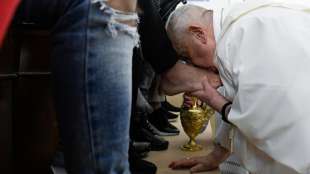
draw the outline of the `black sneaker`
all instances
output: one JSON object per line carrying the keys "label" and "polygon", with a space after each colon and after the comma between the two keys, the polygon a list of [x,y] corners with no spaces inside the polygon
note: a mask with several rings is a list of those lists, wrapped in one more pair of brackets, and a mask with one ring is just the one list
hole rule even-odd
{"label": "black sneaker", "polygon": [[171,104],[166,100],[163,102],[161,102],[161,105],[165,110],[173,112],[179,112],[182,110],[180,108],[175,106]]}
{"label": "black sneaker", "polygon": [[[130,170],[132,174],[156,174],[157,168],[153,163],[146,161],[141,159],[140,155],[134,150],[132,149],[134,148],[129,148],[128,156],[129,156],[128,160],[129,162]],[[133,147],[132,145],[131,147]]]}
{"label": "black sneaker", "polygon": [[151,143],[149,142],[135,142],[135,141],[131,143],[133,151],[135,151],[138,155],[139,153],[140,158],[144,158],[147,157],[148,154],[151,150]]}
{"label": "black sneaker", "polygon": [[[167,136],[178,135],[174,132],[177,131],[179,130],[174,126],[168,122],[167,124],[167,128],[169,132],[165,131],[161,131],[156,127],[149,122],[148,120],[148,116],[144,117],[140,117],[143,119],[140,119],[140,124],[141,128],[143,128],[147,130],[153,134],[154,135],[165,136]],[[171,131],[175,131],[173,132],[171,134]]]}
{"label": "black sneaker", "polygon": [[150,123],[149,121],[146,126],[148,126],[144,129],[146,129],[154,135],[165,136],[174,136],[180,134],[177,131],[178,129],[169,123],[162,129],[158,128]]}
{"label": "black sneaker", "polygon": [[164,108],[163,109],[164,113],[165,111],[166,117],[167,117],[169,122],[173,122],[177,121],[178,115],[179,114],[175,114],[168,111]]}
{"label": "black sneaker", "polygon": [[178,128],[172,124],[171,125],[169,122],[168,127],[175,130],[178,130]]}
{"label": "black sneaker", "polygon": [[157,169],[156,165],[150,162],[143,160],[140,158],[134,153],[129,152],[129,162],[130,170],[132,174],[156,174]]}
{"label": "black sneaker", "polygon": [[166,111],[161,108],[156,110],[153,113],[148,116],[149,121],[152,129],[156,134],[156,135],[165,136],[172,136],[179,135],[180,132],[176,127],[169,123],[169,122],[166,115]]}
{"label": "black sneaker", "polygon": [[131,140],[129,147],[129,151],[133,151],[134,152],[141,158],[143,158],[147,157],[147,156],[151,149],[150,142],[137,142],[133,141],[133,143]]}
{"label": "black sneaker", "polygon": [[152,151],[157,151],[166,150],[168,148],[169,142],[160,137],[159,137],[155,135],[151,132],[146,129],[142,128],[141,129],[136,131],[133,136],[134,141],[139,142],[150,142],[150,147]]}

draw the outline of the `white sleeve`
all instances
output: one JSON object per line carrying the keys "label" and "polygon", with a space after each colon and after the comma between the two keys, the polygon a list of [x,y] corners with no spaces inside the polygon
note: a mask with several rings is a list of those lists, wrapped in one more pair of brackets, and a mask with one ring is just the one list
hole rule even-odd
{"label": "white sleeve", "polygon": [[[221,117],[220,113],[216,112],[215,115],[216,128],[215,131],[215,140],[214,140],[216,144],[218,144],[226,149],[230,151],[231,149],[231,137],[230,137],[232,129],[232,125],[229,124],[223,121]],[[223,95],[226,95],[224,94],[224,90],[222,87],[217,90]]]}
{"label": "white sleeve", "polygon": [[231,137],[230,137],[232,129],[232,125],[229,124],[221,120],[221,118],[218,114],[217,116],[218,112],[216,115],[217,123],[218,126],[217,126],[215,134],[215,140],[214,140],[216,144],[218,144],[226,149],[230,151],[231,149]]}
{"label": "white sleeve", "polygon": [[[228,116],[229,121],[233,123],[252,144],[275,160],[302,172],[310,163],[310,136],[305,133],[310,131],[309,123],[310,121],[310,109],[308,100],[310,97],[309,82],[310,68],[310,49],[305,47],[310,39],[309,24],[300,25],[301,15],[287,10],[282,13],[281,9],[276,9],[254,12],[243,17],[233,24],[219,44],[218,57],[219,61],[223,67],[220,68],[221,77],[223,77],[225,89],[233,100],[232,108]],[[293,15],[298,15],[298,17],[292,19]],[[309,22],[309,16],[305,16]],[[279,10],[278,14],[273,12]],[[301,159],[302,155],[307,157]]]}

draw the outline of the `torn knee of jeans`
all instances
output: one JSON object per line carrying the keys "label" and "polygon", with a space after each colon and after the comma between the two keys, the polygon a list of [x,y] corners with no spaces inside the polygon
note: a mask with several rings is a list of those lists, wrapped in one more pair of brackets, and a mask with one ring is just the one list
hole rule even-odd
{"label": "torn knee of jeans", "polygon": [[117,10],[125,12],[135,12],[137,9],[137,0],[90,0],[94,3],[99,2],[107,4],[108,6],[116,10]]}
{"label": "torn knee of jeans", "polygon": [[113,9],[112,8],[113,12],[113,17],[112,15],[113,20],[119,23],[120,23],[133,27],[137,27],[138,23],[138,17],[136,13],[132,12],[124,12]]}
{"label": "torn knee of jeans", "polygon": [[137,27],[138,23],[137,20],[118,20],[116,19],[117,22],[127,25],[133,27]]}
{"label": "torn knee of jeans", "polygon": [[107,0],[92,0],[92,3],[99,3],[100,5],[100,10],[104,11],[107,14],[111,16],[111,20],[119,23],[127,25],[133,27],[137,27],[138,23],[138,17],[136,13],[134,12],[127,12],[118,10],[111,7],[107,4]]}
{"label": "torn knee of jeans", "polygon": [[111,35],[112,37],[116,37],[117,36],[119,32],[125,33],[131,36],[136,39],[137,38],[138,38],[137,30],[138,18],[137,14],[134,12],[126,12],[117,10],[110,7],[106,2],[108,0],[92,0],[92,3],[99,4],[100,11],[102,11],[102,20],[106,22],[107,30]]}

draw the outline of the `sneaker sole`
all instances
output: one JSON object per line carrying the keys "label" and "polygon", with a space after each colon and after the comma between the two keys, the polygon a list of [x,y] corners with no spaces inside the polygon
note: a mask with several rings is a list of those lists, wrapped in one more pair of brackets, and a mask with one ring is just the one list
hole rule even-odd
{"label": "sneaker sole", "polygon": [[169,122],[177,122],[178,118],[173,118],[175,119],[168,119]]}
{"label": "sneaker sole", "polygon": [[156,135],[163,136],[174,136],[179,135],[179,133],[175,133],[163,132],[159,130],[154,126],[151,124],[150,125],[153,130],[153,131]]}

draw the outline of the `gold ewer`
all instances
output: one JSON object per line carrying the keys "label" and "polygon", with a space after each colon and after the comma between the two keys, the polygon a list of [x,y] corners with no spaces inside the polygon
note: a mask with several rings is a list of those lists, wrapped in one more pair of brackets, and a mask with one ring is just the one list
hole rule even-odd
{"label": "gold ewer", "polygon": [[202,146],[196,143],[195,138],[196,138],[198,134],[202,133],[205,129],[211,116],[215,112],[208,105],[204,108],[203,108],[197,105],[198,99],[195,97],[191,97],[194,102],[193,106],[189,108],[185,108],[183,107],[180,114],[181,122],[183,128],[185,132],[190,139],[189,142],[181,146],[181,150],[186,151],[197,151],[202,150]]}

